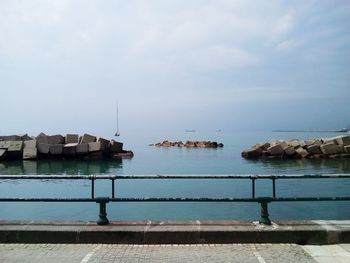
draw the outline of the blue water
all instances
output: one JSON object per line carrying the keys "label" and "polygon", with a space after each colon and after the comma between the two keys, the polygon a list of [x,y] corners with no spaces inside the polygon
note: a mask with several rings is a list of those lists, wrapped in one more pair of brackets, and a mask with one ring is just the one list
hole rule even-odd
{"label": "blue water", "polygon": [[[240,155],[241,151],[260,141],[268,141],[272,139],[312,138],[331,137],[338,134],[250,132],[197,132],[193,133],[177,132],[162,137],[155,134],[146,134],[129,133],[119,139],[125,143],[124,148],[134,150],[134,159],[119,161],[16,161],[0,163],[0,174],[80,174],[85,175],[102,174],[213,174],[302,174],[339,173],[350,173],[350,159],[290,160],[244,160]],[[257,220],[259,213],[260,205],[245,203],[110,203],[108,207],[108,218],[117,220],[146,219],[162,220],[169,219],[177,220],[200,219],[236,219]],[[248,180],[145,180],[123,180],[116,183],[117,197],[251,197],[251,186]],[[68,203],[0,203],[0,219],[12,219],[95,220],[98,212],[97,204]],[[90,197],[90,181],[8,181],[0,181],[0,197]],[[272,219],[350,219],[350,202],[341,202],[274,203],[269,206]],[[286,197],[350,195],[350,179],[318,179],[316,180],[291,180],[277,181],[277,197]],[[165,140],[213,140],[224,143],[224,148],[211,149],[161,148],[146,145]],[[266,180],[256,182],[256,196],[271,196],[271,182]],[[96,183],[96,196],[105,196],[110,194],[110,182],[104,181]]]}

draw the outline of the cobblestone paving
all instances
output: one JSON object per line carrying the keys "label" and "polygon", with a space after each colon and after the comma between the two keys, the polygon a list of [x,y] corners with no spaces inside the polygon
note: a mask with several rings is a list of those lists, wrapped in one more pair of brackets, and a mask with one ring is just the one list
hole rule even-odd
{"label": "cobblestone paving", "polygon": [[180,263],[190,262],[213,263],[225,262],[254,263],[289,263],[317,262],[300,246],[293,244],[234,244],[212,245],[128,245],[84,244],[0,244],[0,263],[31,262],[39,263],[43,262],[48,263],[62,262],[67,263],[108,263],[112,262],[129,263],[165,263],[169,262]]}

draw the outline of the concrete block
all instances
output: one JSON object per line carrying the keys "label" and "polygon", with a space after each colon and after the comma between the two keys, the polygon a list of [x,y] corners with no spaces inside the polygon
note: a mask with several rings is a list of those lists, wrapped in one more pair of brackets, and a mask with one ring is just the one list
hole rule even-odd
{"label": "concrete block", "polygon": [[35,140],[26,140],[28,141],[24,141],[23,155],[23,159],[36,159],[37,157],[37,141]]}
{"label": "concrete block", "polygon": [[89,151],[88,144],[86,143],[82,144],[78,144],[76,147],[76,153],[79,154],[87,154]]}
{"label": "concrete block", "polygon": [[267,150],[268,153],[273,156],[279,156],[283,154],[284,152],[282,146],[279,144],[275,144],[277,145],[270,146]]}
{"label": "concrete block", "polygon": [[65,144],[63,148],[63,154],[66,155],[70,156],[71,155],[75,155],[76,153],[76,148],[78,144],[76,143],[68,143],[70,144]]}
{"label": "concrete block", "polygon": [[9,147],[10,143],[10,141],[0,141],[0,149],[7,149]]}
{"label": "concrete block", "polygon": [[311,154],[322,154],[322,152],[319,146],[320,145],[312,144],[314,145],[307,146],[307,151]]}
{"label": "concrete block", "polygon": [[42,154],[49,154],[49,144],[47,143],[39,143],[38,141],[37,148],[38,152]]}
{"label": "concrete block", "polygon": [[0,149],[0,159],[1,159],[5,158],[7,150],[8,149]]}
{"label": "concrete block", "polygon": [[21,137],[17,135],[10,135],[6,136],[0,136],[0,140],[1,139],[4,141],[21,141]]}
{"label": "concrete block", "polygon": [[64,138],[62,135],[51,135],[53,136],[48,136],[48,143],[51,144],[64,144],[65,139]]}
{"label": "concrete block", "polygon": [[63,152],[63,144],[50,144],[49,147],[49,153],[52,155],[61,155]]}
{"label": "concrete block", "polygon": [[320,147],[321,150],[323,154],[330,155],[343,153],[344,151],[344,147],[340,145],[337,145],[331,142],[330,143],[322,144]]}
{"label": "concrete block", "polygon": [[65,144],[72,143],[79,143],[79,135],[77,134],[67,134],[65,138]]}
{"label": "concrete block", "polygon": [[346,145],[345,147],[344,145],[344,149],[345,153],[350,153],[350,145]]}
{"label": "concrete block", "polygon": [[44,144],[48,144],[49,142],[48,136],[42,133],[40,133],[36,138],[37,142],[40,143]]}
{"label": "concrete block", "polygon": [[108,150],[109,145],[110,141],[100,137],[99,137],[96,139],[98,140],[96,141],[101,143],[101,147],[103,152],[107,152]]}
{"label": "concrete block", "polygon": [[91,152],[95,152],[102,151],[102,147],[101,142],[92,142],[88,143],[88,151]]}
{"label": "concrete block", "polygon": [[111,140],[109,145],[109,149],[111,153],[119,153],[123,151],[123,143],[112,140]]}
{"label": "concrete block", "polygon": [[345,146],[350,145],[350,136],[338,136],[334,138],[335,142],[339,145],[341,145]]}
{"label": "concrete block", "polygon": [[84,134],[82,137],[81,142],[80,140],[81,145],[83,143],[87,143],[96,142],[96,137],[88,134]]}
{"label": "concrete block", "polygon": [[23,149],[23,142],[21,141],[11,141],[9,147],[7,148],[7,152],[8,156],[15,157],[22,157]]}

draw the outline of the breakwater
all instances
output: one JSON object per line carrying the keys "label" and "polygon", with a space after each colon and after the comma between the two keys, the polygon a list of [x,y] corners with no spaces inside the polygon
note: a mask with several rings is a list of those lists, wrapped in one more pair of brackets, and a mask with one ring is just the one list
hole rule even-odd
{"label": "breakwater", "polygon": [[118,159],[125,158],[130,158],[134,155],[132,151],[123,150],[123,143],[88,134],[84,134],[80,136],[77,134],[67,134],[64,136],[59,134],[55,135],[47,135],[41,132],[38,136],[18,135],[0,136],[0,160],[10,160],[45,159],[49,158],[56,159],[72,159],[76,158],[83,159],[99,159],[114,158]]}
{"label": "breakwater", "polygon": [[162,142],[157,143],[148,145],[150,146],[163,147],[177,147],[196,148],[221,148],[224,146],[223,143],[219,143],[214,141],[186,141],[186,143],[184,143],[181,141],[169,142],[171,141],[165,140]]}
{"label": "breakwater", "polygon": [[350,136],[336,136],[338,137],[303,140],[272,140],[269,142],[257,143],[249,149],[245,150],[241,153],[241,157],[248,159],[274,159],[278,158],[287,159],[314,158],[312,159],[325,158],[350,158]]}

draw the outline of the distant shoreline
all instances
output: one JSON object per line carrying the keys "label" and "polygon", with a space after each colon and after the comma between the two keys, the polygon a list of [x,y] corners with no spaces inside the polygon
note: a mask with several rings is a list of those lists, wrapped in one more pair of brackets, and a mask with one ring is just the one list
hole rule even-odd
{"label": "distant shoreline", "polygon": [[272,132],[309,132],[326,133],[343,133],[350,132],[349,128],[344,130],[272,130]]}

